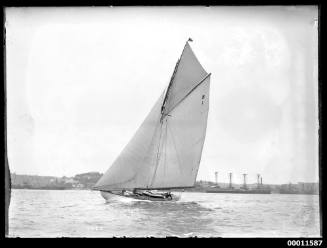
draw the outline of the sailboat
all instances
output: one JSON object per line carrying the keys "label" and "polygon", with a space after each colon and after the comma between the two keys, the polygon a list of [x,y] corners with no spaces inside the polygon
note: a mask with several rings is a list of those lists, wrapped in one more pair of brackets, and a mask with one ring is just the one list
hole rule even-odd
{"label": "sailboat", "polygon": [[162,93],[141,125],[132,138],[114,162],[99,180],[92,189],[100,191],[102,196],[108,201],[113,197],[127,197],[140,200],[161,201],[175,201],[180,199],[180,195],[172,194],[170,190],[194,187],[201,159],[206,133],[209,104],[210,73],[205,71],[194,54],[189,43],[193,40],[189,38],[185,45],[176,65],[167,88]]}

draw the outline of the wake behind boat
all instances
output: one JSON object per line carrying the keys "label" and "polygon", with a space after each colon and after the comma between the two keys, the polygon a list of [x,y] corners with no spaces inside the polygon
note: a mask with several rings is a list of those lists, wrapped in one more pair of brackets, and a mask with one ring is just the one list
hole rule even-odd
{"label": "wake behind boat", "polygon": [[[194,54],[188,42],[193,40],[189,39],[186,43],[182,53],[176,64],[167,88],[161,95],[154,106],[133,137],[112,165],[92,189],[101,191],[101,195],[108,201],[113,195],[141,200],[162,201],[170,201],[179,200],[178,196],[170,193],[170,189],[194,187],[200,163],[206,132],[209,104],[210,73],[205,71]],[[152,190],[166,190],[166,192],[156,192]]]}

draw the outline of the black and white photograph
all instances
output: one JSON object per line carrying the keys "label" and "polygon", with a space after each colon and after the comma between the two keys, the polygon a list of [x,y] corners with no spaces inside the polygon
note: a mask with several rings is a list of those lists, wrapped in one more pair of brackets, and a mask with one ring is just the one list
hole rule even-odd
{"label": "black and white photograph", "polygon": [[126,237],[185,238],[200,237],[245,238],[321,238],[321,191],[319,165],[319,126],[318,59],[319,9],[316,5],[291,5],[287,6],[174,6],[4,7],[5,91],[6,193],[6,238],[49,238],[72,237],[99,238]]}

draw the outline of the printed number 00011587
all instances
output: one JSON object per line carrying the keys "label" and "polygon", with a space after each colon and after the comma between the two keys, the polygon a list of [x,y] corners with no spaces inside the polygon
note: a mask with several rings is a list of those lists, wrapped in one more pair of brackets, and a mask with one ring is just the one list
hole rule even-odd
{"label": "printed number 00011587", "polygon": [[288,246],[321,246],[322,244],[322,240],[288,240],[287,243]]}

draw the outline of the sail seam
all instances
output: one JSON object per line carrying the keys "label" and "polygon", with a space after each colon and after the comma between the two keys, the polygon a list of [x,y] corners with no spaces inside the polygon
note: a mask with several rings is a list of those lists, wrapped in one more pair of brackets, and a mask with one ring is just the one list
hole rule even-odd
{"label": "sail seam", "polygon": [[[168,128],[170,132],[172,139],[176,154],[178,162],[178,167],[180,172],[182,172],[181,168],[180,168],[181,166],[181,162],[179,158],[178,151],[177,153],[177,148],[175,143],[174,136],[170,127],[170,125]],[[167,125],[168,127],[168,122]]]}

